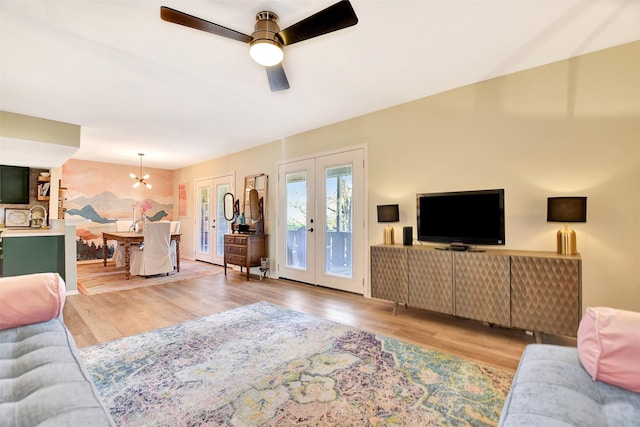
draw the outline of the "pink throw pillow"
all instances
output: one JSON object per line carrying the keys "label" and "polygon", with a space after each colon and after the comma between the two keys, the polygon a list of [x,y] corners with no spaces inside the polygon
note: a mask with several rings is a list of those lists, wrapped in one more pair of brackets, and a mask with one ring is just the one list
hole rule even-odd
{"label": "pink throw pillow", "polygon": [[62,312],[65,300],[66,288],[63,279],[56,273],[39,273],[17,276],[0,278],[0,330],[19,326],[47,321],[59,316]]}
{"label": "pink throw pillow", "polygon": [[578,352],[581,363],[594,380],[597,380],[636,392],[640,392],[640,313],[604,307],[588,307],[580,323],[577,336],[577,342]]}

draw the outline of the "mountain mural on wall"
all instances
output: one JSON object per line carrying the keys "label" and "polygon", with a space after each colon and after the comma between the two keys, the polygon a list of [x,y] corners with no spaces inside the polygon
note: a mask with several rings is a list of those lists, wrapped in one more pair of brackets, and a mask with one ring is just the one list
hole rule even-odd
{"label": "mountain mural on wall", "polygon": [[[121,198],[109,191],[106,191],[91,197],[87,197],[83,196],[67,201],[68,208],[67,213],[71,215],[78,215],[96,222],[103,223],[115,222],[115,219],[124,217],[128,218],[132,217],[132,210],[135,206],[138,210],[142,202],[131,198]],[[150,203],[151,207],[148,211],[147,214],[151,220],[159,220],[167,216],[173,209],[173,204],[161,204],[149,198],[144,201]],[[108,213],[109,218],[104,214],[99,214],[98,212]],[[142,214],[138,211],[137,215],[138,217]]]}
{"label": "mountain mural on wall", "polygon": [[102,224],[115,222],[115,219],[111,220],[100,216],[91,205],[85,205],[82,209],[78,210],[79,209],[68,209],[67,212],[68,215],[80,216],[90,221],[100,223]]}
{"label": "mountain mural on wall", "polygon": [[[74,218],[78,220],[86,220],[86,223],[77,223],[77,261],[101,259],[103,251],[102,231],[115,231],[114,223],[119,219],[132,220],[134,208],[136,219],[141,220],[143,207],[149,221],[156,221],[167,219],[173,210],[173,204],[163,204],[151,199],[146,199],[141,201],[130,198],[121,198],[109,191],[105,191],[90,197],[80,196],[68,201],[66,214],[68,218]],[[113,249],[112,245],[108,245],[108,256],[111,256]]]}
{"label": "mountain mural on wall", "polygon": [[[71,209],[67,210],[67,214],[70,215],[80,216],[90,221],[102,224],[115,223],[117,219],[111,219],[105,218],[99,215],[91,205],[85,205],[81,210],[75,209]],[[150,221],[158,221],[168,216],[168,212],[163,210],[156,212],[153,216],[149,216],[146,218]]]}
{"label": "mountain mural on wall", "polygon": [[[149,168],[144,170],[152,176],[153,188],[134,188],[130,176],[131,166],[74,159],[69,159],[62,167],[62,182],[67,189],[64,202],[65,213],[64,218],[76,226],[78,260],[89,260],[102,259],[102,251],[104,247],[103,233],[116,231],[116,220],[132,221],[134,216],[136,220],[142,220],[144,210],[147,220],[174,220],[174,195],[176,191],[172,170]],[[106,244],[109,256],[115,242],[109,240]]]}

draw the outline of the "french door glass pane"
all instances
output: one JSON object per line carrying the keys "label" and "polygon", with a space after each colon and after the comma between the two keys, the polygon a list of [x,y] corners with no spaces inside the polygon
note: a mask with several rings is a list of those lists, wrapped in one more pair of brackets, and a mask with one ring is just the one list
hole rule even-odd
{"label": "french door glass pane", "polygon": [[209,187],[201,187],[199,193],[199,199],[200,203],[199,210],[199,216],[200,220],[199,229],[200,231],[199,248],[200,253],[209,253],[209,237],[210,223],[209,202],[210,194]]}
{"label": "french door glass pane", "polygon": [[286,174],[286,237],[286,263],[287,267],[307,269],[306,254],[306,235],[307,213],[307,179],[306,172],[302,171]]}
{"label": "french door glass pane", "polygon": [[216,188],[216,211],[217,215],[216,222],[216,255],[220,256],[224,256],[224,234],[230,233],[230,224],[224,217],[224,194],[230,192],[230,186],[227,184],[223,185],[218,185]]}
{"label": "french door glass pane", "polygon": [[352,214],[353,184],[352,165],[325,168],[325,193],[326,197],[325,214],[325,273],[348,277],[352,277],[352,237],[353,223]]}

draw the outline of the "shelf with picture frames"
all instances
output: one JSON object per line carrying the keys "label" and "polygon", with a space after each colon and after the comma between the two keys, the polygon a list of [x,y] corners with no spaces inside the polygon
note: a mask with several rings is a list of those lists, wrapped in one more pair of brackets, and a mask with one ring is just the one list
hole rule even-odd
{"label": "shelf with picture frames", "polygon": [[47,173],[41,173],[37,179],[37,201],[46,201],[50,200],[50,175]]}
{"label": "shelf with picture frames", "polygon": [[64,203],[66,199],[66,196],[65,196],[67,188],[62,186],[62,180],[58,180],[58,219],[64,219],[65,211],[66,213],[66,208],[64,207]]}

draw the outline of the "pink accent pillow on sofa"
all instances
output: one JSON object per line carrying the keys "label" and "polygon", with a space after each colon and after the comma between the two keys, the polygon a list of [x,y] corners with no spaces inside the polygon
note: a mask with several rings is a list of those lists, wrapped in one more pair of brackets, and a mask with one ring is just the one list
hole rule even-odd
{"label": "pink accent pillow on sofa", "polygon": [[577,336],[577,344],[578,352],[581,363],[594,380],[598,380],[610,384],[636,392],[640,392],[640,313],[604,307],[588,307],[580,323]]}
{"label": "pink accent pillow on sofa", "polygon": [[56,273],[39,273],[17,276],[0,278],[0,329],[6,329],[19,326],[47,321],[59,316],[62,312],[65,300],[66,288],[63,279]]}

